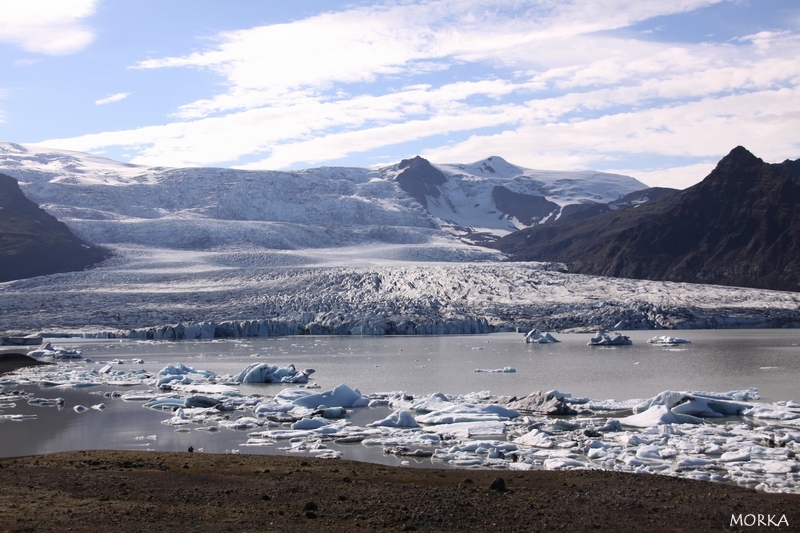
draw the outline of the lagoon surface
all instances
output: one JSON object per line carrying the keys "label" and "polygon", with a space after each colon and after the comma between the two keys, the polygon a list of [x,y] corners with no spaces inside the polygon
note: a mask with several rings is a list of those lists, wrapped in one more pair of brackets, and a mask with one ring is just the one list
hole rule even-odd
{"label": "lagoon surface", "polygon": [[[765,403],[800,399],[800,330],[689,330],[680,332],[628,331],[634,346],[588,347],[589,334],[555,334],[562,343],[546,345],[525,344],[523,334],[511,333],[469,336],[405,337],[280,337],[206,341],[162,342],[121,340],[51,339],[53,345],[78,348],[88,360],[58,363],[65,368],[97,369],[117,359],[119,369],[140,369],[154,373],[173,362],[221,374],[237,374],[254,361],[316,369],[311,381],[325,391],[343,383],[366,394],[402,390],[416,398],[440,391],[451,396],[486,390],[497,396],[523,396],[533,391],[557,389],[577,397],[624,400],[652,397],[665,390],[725,392],[756,387]],[[180,431],[161,422],[170,414],[142,408],[141,404],[102,396],[116,387],[101,386],[80,389],[8,383],[3,384],[3,415],[35,414],[37,419],[0,422],[0,456],[37,454],[76,449],[145,449],[182,452],[189,446],[220,454],[240,447],[247,439],[247,432],[225,430],[217,432]],[[37,398],[64,398],[64,408],[43,408],[7,398],[14,391],[32,392]],[[343,447],[347,458],[395,463],[400,459],[383,457],[381,451],[356,445]],[[391,408],[356,408],[349,416],[353,425],[384,418]],[[272,396],[290,384],[240,385],[242,394]],[[690,340],[691,344],[663,347],[645,342],[656,334],[669,333]],[[103,402],[105,409],[76,413],[71,407],[77,404],[89,406]],[[242,453],[279,453],[274,446],[241,449]],[[513,366],[514,373],[478,373],[474,369],[496,369]],[[120,391],[125,393],[149,387],[140,385]],[[130,362],[134,358],[143,360],[143,365]]]}

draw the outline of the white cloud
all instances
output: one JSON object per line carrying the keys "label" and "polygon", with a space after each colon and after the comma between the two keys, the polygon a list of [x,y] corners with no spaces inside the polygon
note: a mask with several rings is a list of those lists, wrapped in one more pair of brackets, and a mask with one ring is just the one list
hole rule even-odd
{"label": "white cloud", "polygon": [[96,100],[95,103],[97,105],[103,105],[120,101],[126,98],[131,94],[127,93],[116,93],[105,98]]}
{"label": "white cloud", "polygon": [[679,43],[617,36],[613,31],[651,18],[689,11],[713,4],[718,0],[645,1],[607,0],[518,2],[514,1],[446,0],[422,3],[403,2],[366,6],[322,14],[294,22],[223,33],[209,48],[185,56],[149,59],[136,64],[137,69],[208,68],[223,79],[223,92],[179,107],[171,124],[41,142],[84,152],[122,145],[136,154],[132,162],[170,166],[232,164],[246,157],[246,168],[281,168],[303,163],[324,163],[354,154],[456,132],[463,141],[430,147],[422,154],[438,162],[470,161],[495,153],[524,166],[559,169],[620,167],[623,153],[695,159],[674,169],[647,168],[647,179],[686,183],[689,172],[741,144],[768,160],[795,157],[800,148],[794,132],[800,131],[800,38],[789,31],[762,32],[727,42]]}
{"label": "white cloud", "polygon": [[683,189],[697,183],[706,177],[716,166],[718,160],[710,160],[706,162],[683,166],[677,166],[659,169],[632,169],[628,168],[614,169],[606,169],[610,172],[632,176],[644,183],[652,187],[665,187]]}
{"label": "white cloud", "polygon": [[95,39],[92,31],[84,26],[84,20],[95,12],[96,0],[0,0],[0,42],[5,42],[19,47],[26,51],[54,55],[73,53],[87,47]]}

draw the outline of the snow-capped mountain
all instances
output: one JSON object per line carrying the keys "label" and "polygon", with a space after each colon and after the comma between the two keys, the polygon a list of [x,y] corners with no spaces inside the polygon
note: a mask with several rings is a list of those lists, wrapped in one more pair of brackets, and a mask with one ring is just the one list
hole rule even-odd
{"label": "snow-capped mountain", "polygon": [[799,325],[798,294],[572,275],[548,264],[492,262],[506,256],[497,251],[464,243],[461,237],[476,240],[565,215],[567,209],[594,208],[612,200],[639,202],[638,197],[618,198],[644,186],[631,178],[590,173],[558,173],[524,170],[495,157],[470,165],[433,165],[419,157],[379,169],[323,168],[289,172],[250,172],[221,169],[170,169],[133,166],[85,154],[0,143],[0,171],[19,180],[23,193],[67,224],[83,240],[109,248],[114,256],[91,269],[0,283],[0,327],[6,332],[77,332],[165,339],[248,335],[474,333],[521,328],[615,327],[624,329],[690,327],[782,327]]}
{"label": "snow-capped mountain", "polygon": [[480,240],[493,239],[524,227],[558,218],[565,206],[604,204],[647,186],[630,177],[593,172],[557,172],[522,169],[495,156],[469,165],[434,165],[419,157],[379,169],[327,167],[295,171],[249,171],[215,168],[157,168],[121,163],[87,154],[0,142],[0,171],[17,179],[24,193],[90,243],[109,245],[140,245],[189,250],[251,247],[276,250],[338,248],[370,244],[417,248],[421,246],[439,250],[430,257],[441,260],[485,259],[497,256],[495,252],[463,246]]}

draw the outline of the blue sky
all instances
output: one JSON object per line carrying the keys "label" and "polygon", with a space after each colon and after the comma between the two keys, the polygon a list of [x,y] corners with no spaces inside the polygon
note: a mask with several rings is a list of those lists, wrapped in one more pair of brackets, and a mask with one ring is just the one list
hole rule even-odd
{"label": "blue sky", "polygon": [[701,180],[728,151],[740,144],[770,163],[800,157],[800,3],[795,0],[579,0],[569,1],[467,0],[362,2],[237,0],[233,2],[202,0],[0,0],[0,140],[101,154],[122,161],[158,166],[213,166],[255,169],[287,169],[327,165],[366,166],[390,163],[419,154],[436,163],[468,163],[494,154],[528,168],[563,170],[593,169],[629,174],[650,185],[685,187]]}

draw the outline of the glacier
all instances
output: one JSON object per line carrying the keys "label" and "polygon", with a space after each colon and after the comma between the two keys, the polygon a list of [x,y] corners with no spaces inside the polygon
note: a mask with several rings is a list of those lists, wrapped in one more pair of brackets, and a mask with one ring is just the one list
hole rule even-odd
{"label": "glacier", "polygon": [[499,211],[491,196],[496,186],[561,206],[609,201],[645,186],[632,178],[601,173],[536,171],[515,166],[495,156],[469,165],[432,165],[447,178],[425,207],[398,185],[399,164],[378,168],[325,168],[279,172],[261,172],[226,169],[166,169],[130,165],[87,154],[0,142],[0,172],[16,177],[26,195],[68,225],[81,239],[109,248],[114,256],[91,270],[0,283],[0,322],[5,334],[40,333],[160,340],[310,334],[362,335],[461,334],[537,329],[555,332],[585,327],[604,330],[800,327],[800,293],[572,275],[560,264],[503,262],[504,254],[469,243],[464,234],[502,235],[525,225],[513,216]]}

